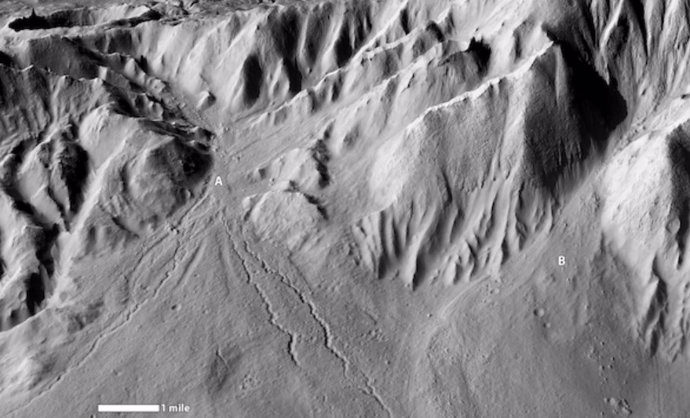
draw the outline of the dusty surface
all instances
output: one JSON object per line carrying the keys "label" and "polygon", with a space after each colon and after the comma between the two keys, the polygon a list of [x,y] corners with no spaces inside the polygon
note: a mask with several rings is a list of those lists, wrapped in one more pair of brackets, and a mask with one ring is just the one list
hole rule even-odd
{"label": "dusty surface", "polygon": [[690,203],[689,5],[677,0],[332,1],[197,1],[171,2],[0,2],[0,415],[4,417],[78,417],[96,415],[97,403],[187,404],[193,417],[342,417],[363,416],[470,417],[601,416],[682,417],[690,409],[687,337],[690,325],[689,225]]}

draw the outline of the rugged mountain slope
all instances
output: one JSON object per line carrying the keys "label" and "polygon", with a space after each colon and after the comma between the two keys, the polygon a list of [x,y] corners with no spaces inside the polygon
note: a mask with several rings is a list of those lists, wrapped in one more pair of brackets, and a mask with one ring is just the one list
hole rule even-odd
{"label": "rugged mountain slope", "polygon": [[53,4],[30,9],[11,2],[4,3],[0,41],[0,258],[0,409],[4,416],[80,416],[94,413],[97,403],[186,403],[196,416],[612,416],[681,416],[686,409],[690,282],[687,273],[689,206],[688,3],[681,1],[386,1],[224,2],[203,1]]}

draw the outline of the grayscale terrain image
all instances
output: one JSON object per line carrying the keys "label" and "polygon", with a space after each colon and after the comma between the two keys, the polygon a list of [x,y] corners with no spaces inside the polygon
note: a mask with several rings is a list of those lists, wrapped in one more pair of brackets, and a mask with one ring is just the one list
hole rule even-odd
{"label": "grayscale terrain image", "polygon": [[688,417],[690,408],[690,0],[137,0],[0,1],[0,418],[145,417]]}

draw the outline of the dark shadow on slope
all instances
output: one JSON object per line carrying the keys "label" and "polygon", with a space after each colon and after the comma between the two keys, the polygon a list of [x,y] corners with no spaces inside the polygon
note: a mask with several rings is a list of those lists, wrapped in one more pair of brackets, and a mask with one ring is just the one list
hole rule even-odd
{"label": "dark shadow on slope", "polygon": [[472,38],[468,47],[467,52],[471,54],[475,59],[478,67],[481,74],[485,74],[487,72],[489,63],[491,56],[492,51],[490,46],[482,40],[479,40],[475,38]]}
{"label": "dark shadow on slope", "polygon": [[247,106],[253,105],[258,99],[261,93],[261,89],[263,82],[263,70],[261,64],[257,55],[251,54],[245,61],[242,70],[244,85],[244,101]]}
{"label": "dark shadow on slope", "polygon": [[336,62],[338,67],[342,67],[349,59],[352,56],[353,50],[352,44],[351,44],[349,32],[346,30],[342,30],[338,39],[335,44],[335,52]]}
{"label": "dark shadow on slope", "polygon": [[113,26],[118,26],[133,27],[146,22],[159,20],[165,17],[161,13],[155,10],[150,10],[140,16],[124,19],[118,19],[107,23]]}
{"label": "dark shadow on slope", "polygon": [[12,67],[16,67],[16,65],[13,58],[7,54],[1,51],[0,52],[0,65],[2,65]]}
{"label": "dark shadow on slope", "polygon": [[[97,16],[87,9],[77,9],[73,10],[61,10],[45,16],[36,15],[35,9],[29,16],[19,18],[14,20],[9,23],[9,28],[17,32],[27,30],[42,30],[58,28],[64,28],[90,26],[108,22],[100,22]],[[126,19],[120,19],[110,22],[112,25],[127,26],[134,26],[147,21],[162,19],[162,15],[153,9],[139,16]]]}
{"label": "dark shadow on slope", "polygon": [[336,64],[340,67],[344,66],[361,46],[368,35],[372,25],[369,16],[363,11],[355,11],[352,15],[345,18],[342,24],[338,38],[334,45],[334,49]]}
{"label": "dark shadow on slope", "polygon": [[627,104],[617,89],[616,83],[607,84],[591,66],[581,58],[575,49],[566,44],[559,44],[549,54],[539,59],[533,66],[535,73],[525,117],[525,139],[526,143],[525,158],[528,176],[540,188],[558,200],[573,190],[588,173],[591,164],[602,158],[608,148],[611,134],[627,118]]}
{"label": "dark shadow on slope", "polygon": [[302,88],[302,75],[296,62],[297,61],[293,59],[284,62],[284,67],[288,77],[289,85],[289,91],[293,94],[298,93]]}
{"label": "dark shadow on slope", "polygon": [[331,158],[330,152],[325,141],[329,137],[327,132],[326,138],[318,140],[316,144],[310,149],[311,156],[316,164],[316,169],[319,175],[318,183],[320,188],[325,188],[331,183],[331,176],[328,167],[328,163]]}
{"label": "dark shadow on slope", "polygon": [[642,39],[642,43],[644,47],[645,54],[648,54],[646,41],[648,33],[645,17],[645,8],[643,0],[630,0],[628,4],[632,10],[633,17],[640,31],[640,35]]}
{"label": "dark shadow on slope", "polygon": [[297,59],[297,50],[299,42],[300,29],[302,24],[300,16],[294,8],[291,8],[276,17],[272,14],[269,18],[269,24],[272,38],[278,53],[283,59],[283,65],[289,81],[289,91],[294,94],[298,93],[302,88],[302,81],[303,77]]}
{"label": "dark shadow on slope", "polygon": [[652,271],[652,276],[656,279],[654,293],[652,299],[649,304],[646,314],[643,321],[643,328],[650,352],[653,357],[658,353],[662,340],[666,331],[666,323],[667,319],[669,298],[667,284],[659,274],[656,264],[657,260],[655,259]]}
{"label": "dark shadow on slope", "polygon": [[671,212],[669,215],[669,222],[675,216],[679,223],[679,228],[675,235],[676,242],[679,250],[679,254],[677,262],[679,267],[684,261],[684,255],[687,243],[690,226],[690,139],[682,128],[678,128],[668,137],[668,157],[671,163],[672,177],[672,201]]}
{"label": "dark shadow on slope", "polygon": [[42,308],[45,299],[49,296],[52,291],[52,278],[55,268],[55,261],[51,253],[55,242],[60,232],[58,225],[53,225],[53,228],[46,228],[37,233],[35,238],[36,246],[36,256],[40,264],[39,271],[33,271],[26,278],[24,282],[26,293],[26,298],[25,302],[28,312],[32,316],[39,312]]}
{"label": "dark shadow on slope", "polygon": [[58,179],[67,188],[67,200],[60,205],[64,214],[68,217],[67,221],[71,221],[71,217],[75,215],[81,206],[83,199],[83,192],[89,173],[89,154],[76,142],[70,142],[64,141],[56,153],[53,169],[53,178]]}
{"label": "dark shadow on slope", "polygon": [[295,9],[291,8],[277,16],[273,14],[268,18],[268,24],[273,41],[279,54],[285,58],[294,58],[299,40],[300,28],[301,24],[300,17]]}
{"label": "dark shadow on slope", "polygon": [[317,62],[327,44],[328,36],[332,24],[333,5],[329,3],[325,3],[313,11],[307,16],[303,55],[307,65],[311,67]]}
{"label": "dark shadow on slope", "polygon": [[410,33],[410,18],[409,13],[407,7],[406,7],[401,10],[401,11],[399,16],[401,28],[406,35]]}
{"label": "dark shadow on slope", "polygon": [[46,17],[43,16],[39,16],[32,10],[31,16],[19,18],[9,23],[8,27],[16,31],[45,29],[54,27],[67,26],[75,26],[65,21],[60,24],[60,22],[55,22],[55,25],[51,25]]}
{"label": "dark shadow on slope", "polygon": [[429,22],[425,28],[425,32],[429,32],[433,35],[437,42],[441,43],[445,41],[447,39],[446,38],[442,30],[438,25],[437,23],[432,21],[433,22]]}
{"label": "dark shadow on slope", "polygon": [[45,285],[42,280],[41,275],[37,273],[32,273],[25,282],[26,294],[26,303],[29,314],[33,316],[39,311],[41,305],[45,299]]}

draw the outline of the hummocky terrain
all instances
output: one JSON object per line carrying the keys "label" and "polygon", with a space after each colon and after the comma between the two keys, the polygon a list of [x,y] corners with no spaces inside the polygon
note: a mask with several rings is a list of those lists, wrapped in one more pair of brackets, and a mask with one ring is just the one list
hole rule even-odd
{"label": "hummocky terrain", "polygon": [[188,404],[194,417],[588,417],[602,416],[683,417],[690,411],[690,244],[690,2],[683,0],[530,0],[108,1],[0,1],[0,417],[98,417],[97,404]]}

